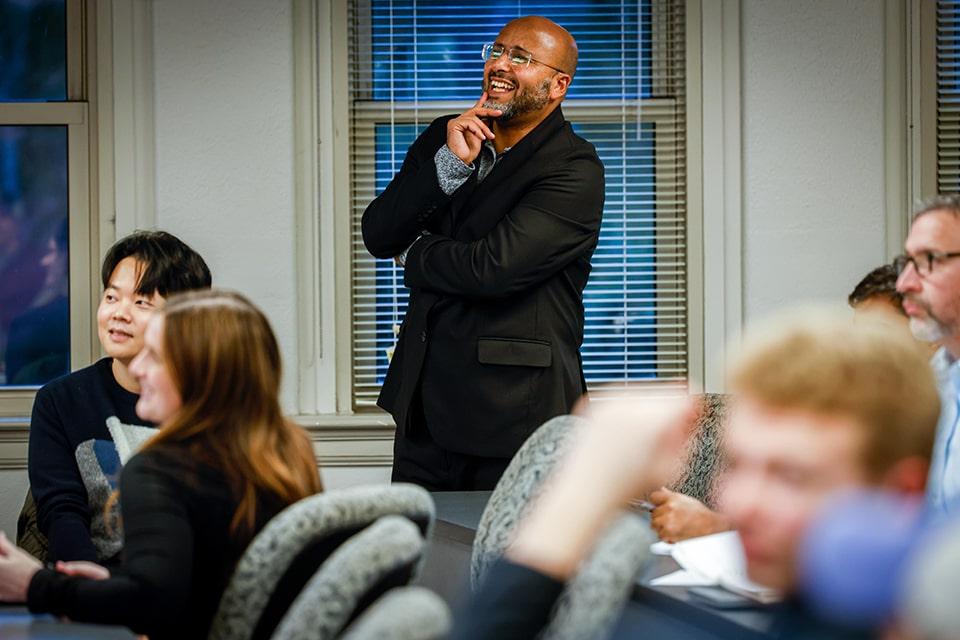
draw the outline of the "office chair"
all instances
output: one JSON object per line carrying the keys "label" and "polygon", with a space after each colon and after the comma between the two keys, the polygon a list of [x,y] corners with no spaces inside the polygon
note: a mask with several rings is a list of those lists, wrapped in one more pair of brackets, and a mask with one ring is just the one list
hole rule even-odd
{"label": "office chair", "polygon": [[270,638],[296,597],[326,559],[344,542],[383,516],[400,515],[416,524],[425,540],[429,538],[435,514],[433,500],[427,491],[415,485],[395,484],[355,487],[327,492],[300,500],[275,516],[254,539],[242,556],[222,597],[208,636],[211,640],[257,640]]}
{"label": "office chair", "polygon": [[323,563],[293,602],[272,636],[273,640],[331,640],[337,637],[346,625],[360,614],[374,601],[390,589],[408,584],[423,555],[425,542],[418,527],[402,516],[384,516],[340,545]]}
{"label": "office chair", "polygon": [[352,623],[340,637],[341,640],[367,640],[374,638],[381,640],[439,640],[446,637],[452,626],[452,618],[448,606],[438,595],[423,587],[408,586],[394,589],[388,592],[367,609],[356,621]]}

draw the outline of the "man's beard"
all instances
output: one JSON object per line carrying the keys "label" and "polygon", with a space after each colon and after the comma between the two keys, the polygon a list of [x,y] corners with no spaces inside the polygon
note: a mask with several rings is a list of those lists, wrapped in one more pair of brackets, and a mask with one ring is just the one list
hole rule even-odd
{"label": "man's beard", "polygon": [[911,297],[910,301],[924,309],[925,317],[917,317],[911,316],[909,319],[909,325],[911,332],[916,339],[920,341],[929,343],[938,342],[951,335],[950,327],[946,326],[944,323],[934,316],[928,305],[924,303],[916,298]]}
{"label": "man's beard", "polygon": [[[538,87],[518,89],[513,99],[508,102],[503,103],[491,100],[487,100],[483,105],[484,108],[499,110],[503,113],[495,119],[502,122],[508,121],[518,116],[542,109],[549,101],[549,89],[552,78],[546,78]],[[489,91],[488,83],[483,82],[483,91]]]}
{"label": "man's beard", "polygon": [[909,318],[909,327],[914,337],[919,341],[931,343],[938,342],[944,339],[948,334],[947,329],[939,322],[928,316],[922,319],[913,317]]}

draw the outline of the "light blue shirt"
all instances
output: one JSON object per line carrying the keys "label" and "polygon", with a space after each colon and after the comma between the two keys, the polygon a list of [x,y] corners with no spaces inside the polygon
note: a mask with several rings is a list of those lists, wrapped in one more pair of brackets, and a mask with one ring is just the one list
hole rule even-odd
{"label": "light blue shirt", "polygon": [[927,489],[927,499],[933,511],[941,516],[960,511],[960,450],[960,434],[958,434],[958,418],[960,418],[960,362],[953,358],[945,348],[941,348],[934,355],[931,362],[936,378],[941,401],[941,409],[936,434]]}

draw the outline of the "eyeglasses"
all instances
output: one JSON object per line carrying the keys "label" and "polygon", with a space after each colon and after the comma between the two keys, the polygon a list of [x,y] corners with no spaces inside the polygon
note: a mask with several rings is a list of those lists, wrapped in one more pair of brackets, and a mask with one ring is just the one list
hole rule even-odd
{"label": "eyeglasses", "polygon": [[488,43],[483,46],[482,53],[482,58],[485,62],[489,60],[498,60],[505,52],[511,64],[518,67],[528,67],[531,62],[535,62],[561,73],[567,73],[563,70],[536,59],[528,52],[522,49],[515,47],[507,48],[500,44]]}
{"label": "eyeglasses", "polygon": [[945,252],[925,251],[913,256],[904,254],[896,257],[892,263],[898,275],[902,274],[908,264],[912,263],[919,276],[925,277],[933,273],[935,264],[953,258],[960,257],[960,252]]}

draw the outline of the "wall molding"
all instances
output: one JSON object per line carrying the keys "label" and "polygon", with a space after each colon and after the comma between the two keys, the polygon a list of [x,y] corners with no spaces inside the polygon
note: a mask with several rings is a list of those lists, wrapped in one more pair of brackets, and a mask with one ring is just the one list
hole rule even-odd
{"label": "wall molding", "polygon": [[0,471],[15,471],[26,470],[27,466],[28,427],[9,427],[4,425],[0,430]]}
{"label": "wall molding", "polygon": [[305,415],[297,416],[293,419],[310,433],[319,464],[325,467],[370,467],[391,466],[393,461],[393,446],[395,427],[393,420],[388,414],[380,412],[346,415]]}
{"label": "wall molding", "polygon": [[[380,467],[392,465],[392,453],[395,428],[392,418],[383,412],[351,415],[306,415],[292,416],[294,421],[306,429],[313,445],[318,463],[322,467]],[[29,433],[29,418],[0,419],[0,471],[26,470]]]}

